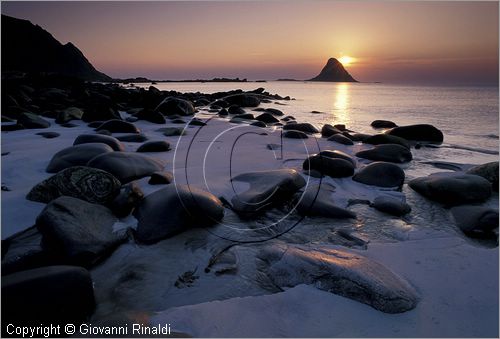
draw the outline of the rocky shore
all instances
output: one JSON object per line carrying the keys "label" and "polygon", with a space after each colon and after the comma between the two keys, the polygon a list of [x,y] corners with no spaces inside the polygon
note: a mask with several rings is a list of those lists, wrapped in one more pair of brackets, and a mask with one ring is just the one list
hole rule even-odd
{"label": "rocky shore", "polygon": [[140,88],[125,88],[117,84],[90,83],[64,77],[42,77],[2,79],[2,210],[11,217],[2,218],[2,258],[2,309],[5,321],[20,323],[117,323],[174,307],[230,298],[279,293],[303,284],[365,304],[382,313],[408,313],[428,298],[415,282],[364,253],[372,241],[355,232],[375,218],[389,223],[411,225],[433,208],[441,215],[455,221],[456,229],[467,242],[487,249],[498,245],[498,210],[483,202],[498,196],[498,162],[434,173],[407,181],[404,165],[416,160],[415,152],[443,142],[446,137],[437,127],[424,123],[400,127],[393,121],[373,120],[373,135],[356,132],[341,123],[316,126],[288,115],[283,104],[295,99],[270,93],[263,88],[212,93],[183,93]]}

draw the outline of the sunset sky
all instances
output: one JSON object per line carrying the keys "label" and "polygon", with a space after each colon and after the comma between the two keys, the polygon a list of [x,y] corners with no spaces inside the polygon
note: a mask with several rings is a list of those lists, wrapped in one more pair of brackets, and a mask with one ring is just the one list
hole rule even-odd
{"label": "sunset sky", "polygon": [[144,76],[155,79],[182,79],[224,77],[236,77],[252,79],[268,79],[287,78],[306,79],[317,75],[329,57],[351,56],[355,60],[346,68],[357,80],[403,83],[498,84],[498,2],[351,2],[329,1],[211,2],[2,2],[2,13],[30,21],[43,27],[62,43],[73,42],[99,70],[113,77],[127,77]]}

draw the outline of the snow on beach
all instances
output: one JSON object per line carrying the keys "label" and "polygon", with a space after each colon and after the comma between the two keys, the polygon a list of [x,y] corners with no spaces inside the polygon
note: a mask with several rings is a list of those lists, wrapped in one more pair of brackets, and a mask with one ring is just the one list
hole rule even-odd
{"label": "snow on beach", "polygon": [[[210,337],[240,336],[259,337],[291,336],[328,337],[437,337],[444,336],[483,337],[498,336],[498,247],[490,248],[465,237],[454,225],[449,210],[423,197],[405,185],[402,191],[365,185],[348,178],[316,178],[304,175],[308,187],[318,184],[335,186],[333,196],[336,206],[356,212],[357,219],[332,219],[308,217],[295,224],[298,219],[294,212],[283,223],[281,211],[271,211],[261,218],[244,222],[232,211],[226,208],[223,222],[211,228],[193,229],[149,246],[135,244],[132,240],[120,246],[103,262],[91,269],[98,308],[90,321],[104,324],[125,319],[149,319],[152,324],[170,323],[173,330],[193,336]],[[244,124],[232,124],[202,110],[197,116],[207,121],[207,126],[186,126],[186,135],[166,137],[156,130],[161,126],[143,121],[133,123],[151,140],[168,140],[173,151],[147,154],[166,162],[165,170],[173,172],[176,185],[188,184],[205,190],[228,201],[249,188],[251,184],[229,180],[239,174],[256,171],[292,168],[301,173],[303,159],[322,150],[335,149],[351,154],[373,147],[359,142],[349,147],[320,138],[296,139],[282,138],[281,130],[275,127],[261,128]],[[382,264],[411,285],[418,293],[418,305],[412,310],[398,314],[387,314],[359,302],[302,284],[274,293],[262,286],[254,260],[258,246],[245,242],[260,241],[277,236],[276,243],[304,244],[312,248],[324,246],[359,254]],[[2,163],[2,183],[11,190],[2,192],[2,239],[33,225],[45,204],[25,200],[26,195],[33,186],[51,175],[44,171],[54,153],[72,145],[77,135],[94,132],[83,121],[73,121],[78,127],[64,128],[47,119],[53,125],[46,130],[60,133],[59,138],[47,139],[35,134],[41,130],[25,130],[2,133]],[[389,196],[412,205],[411,215],[400,218],[384,214],[358,201],[371,201],[378,196]],[[231,240],[240,241],[228,253],[227,261],[218,264],[221,271],[230,270],[229,275],[205,271],[211,258],[231,244]],[[406,170],[407,180],[443,170],[421,163],[417,168],[408,164],[398,165]],[[338,231],[346,228],[355,238],[364,240],[364,245],[339,246]],[[137,181],[146,196],[164,187],[148,185],[148,177]],[[135,217],[129,217],[114,224],[116,230],[136,226]],[[416,163],[427,156],[433,149],[411,149]],[[494,194],[484,205],[498,209],[498,193]],[[140,143],[123,142],[127,151],[134,152]],[[356,158],[358,169],[371,161]],[[193,279],[189,282],[178,278],[190,272]],[[268,150],[268,144],[282,145],[282,149]],[[178,124],[166,123],[170,127],[185,127]],[[281,107],[269,104],[262,107]]]}

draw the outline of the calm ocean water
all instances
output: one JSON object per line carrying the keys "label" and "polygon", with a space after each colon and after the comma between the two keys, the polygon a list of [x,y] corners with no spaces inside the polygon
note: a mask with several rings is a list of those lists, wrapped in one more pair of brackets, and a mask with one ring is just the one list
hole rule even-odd
{"label": "calm ocean water", "polygon": [[[337,124],[342,123],[352,130],[368,133],[376,133],[369,125],[375,119],[385,119],[394,121],[399,125],[422,123],[429,123],[441,129],[445,135],[444,147],[437,152],[437,160],[470,163],[479,163],[498,160],[499,108],[499,96],[498,87],[461,87],[393,85],[366,83],[277,82],[271,81],[264,83],[160,83],[154,86],[162,90],[176,90],[182,92],[199,92],[209,93],[239,88],[248,91],[262,86],[269,92],[292,97],[297,100],[285,102],[286,106],[266,104],[280,109],[287,114],[294,115],[299,121],[312,123],[320,127],[325,123]],[[323,112],[323,114],[312,114],[313,110]],[[146,88],[150,84],[143,84]]]}

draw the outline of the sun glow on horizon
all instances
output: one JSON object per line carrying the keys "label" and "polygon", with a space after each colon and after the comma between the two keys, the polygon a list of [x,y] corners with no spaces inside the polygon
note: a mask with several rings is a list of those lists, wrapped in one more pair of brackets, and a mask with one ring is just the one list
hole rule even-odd
{"label": "sun glow on horizon", "polygon": [[344,66],[348,66],[354,62],[355,60],[355,59],[349,56],[345,55],[338,59],[340,63]]}

